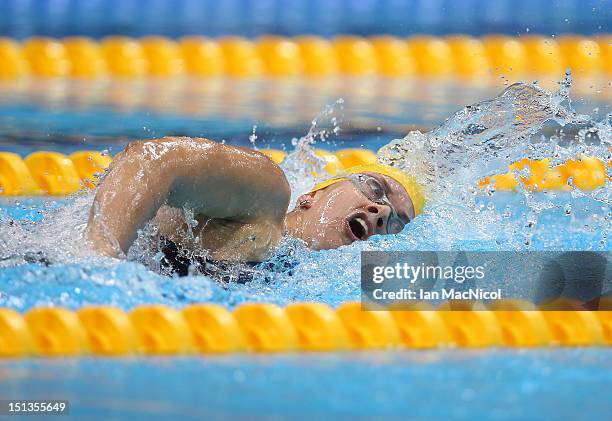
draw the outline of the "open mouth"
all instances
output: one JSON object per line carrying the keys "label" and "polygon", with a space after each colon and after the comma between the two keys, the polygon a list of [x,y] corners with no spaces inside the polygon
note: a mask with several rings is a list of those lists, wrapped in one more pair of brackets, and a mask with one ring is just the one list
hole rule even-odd
{"label": "open mouth", "polygon": [[368,225],[366,221],[363,217],[359,215],[354,215],[348,222],[348,226],[351,233],[356,239],[363,240],[367,239],[369,230]]}

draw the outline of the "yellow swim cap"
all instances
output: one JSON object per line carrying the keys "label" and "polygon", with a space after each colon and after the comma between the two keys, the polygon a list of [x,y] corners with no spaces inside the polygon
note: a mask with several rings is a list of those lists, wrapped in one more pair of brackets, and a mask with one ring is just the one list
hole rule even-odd
{"label": "yellow swim cap", "polygon": [[[357,174],[367,172],[375,172],[392,178],[403,186],[410,197],[414,207],[415,212],[415,216],[421,213],[424,205],[425,199],[421,188],[414,178],[406,174],[402,171],[396,168],[380,164],[367,164],[348,168],[343,171],[347,174]],[[311,191],[317,191],[342,180],[346,177],[337,177],[323,181],[312,188]]]}

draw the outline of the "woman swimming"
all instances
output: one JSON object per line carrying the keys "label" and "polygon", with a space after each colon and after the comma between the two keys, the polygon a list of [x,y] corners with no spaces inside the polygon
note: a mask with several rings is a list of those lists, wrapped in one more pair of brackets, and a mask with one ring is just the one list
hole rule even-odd
{"label": "woman swimming", "polygon": [[[290,188],[282,170],[264,154],[249,149],[221,144],[203,138],[168,137],[160,139],[132,142],[113,161],[108,172],[100,184],[90,212],[86,234],[96,250],[103,254],[116,257],[125,256],[140,230],[151,219],[158,227],[160,236],[170,248],[189,249],[191,256],[201,254],[215,261],[254,262],[265,260],[285,234],[301,239],[313,250],[336,248],[378,234],[397,234],[423,209],[423,196],[419,187],[409,176],[394,168],[376,164],[354,167],[342,175],[319,184],[311,191],[299,197],[295,209],[287,213],[290,197]],[[185,219],[186,210],[194,217]]]}

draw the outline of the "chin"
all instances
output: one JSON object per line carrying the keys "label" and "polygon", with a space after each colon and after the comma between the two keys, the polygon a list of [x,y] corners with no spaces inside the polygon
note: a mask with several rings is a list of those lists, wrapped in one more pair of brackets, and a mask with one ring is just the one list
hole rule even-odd
{"label": "chin", "polygon": [[311,230],[304,232],[305,236],[300,239],[305,242],[310,249],[315,251],[333,249],[352,244],[355,240],[349,236],[351,235],[347,232],[347,226],[344,220],[340,221],[337,220],[333,221],[329,221],[324,224],[317,224],[316,230]]}

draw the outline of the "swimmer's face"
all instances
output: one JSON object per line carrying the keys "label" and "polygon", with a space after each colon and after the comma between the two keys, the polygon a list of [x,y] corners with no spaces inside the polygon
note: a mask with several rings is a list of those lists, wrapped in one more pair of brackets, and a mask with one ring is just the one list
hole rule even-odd
{"label": "swimmer's face", "polygon": [[[302,214],[299,235],[314,250],[335,248],[359,240],[366,240],[373,235],[395,234],[401,231],[408,222],[414,218],[414,209],[411,199],[403,187],[392,178],[376,173],[366,172],[349,180],[342,180],[327,187],[301,196],[298,200],[296,209]],[[381,193],[385,194],[383,200],[375,199]]]}

